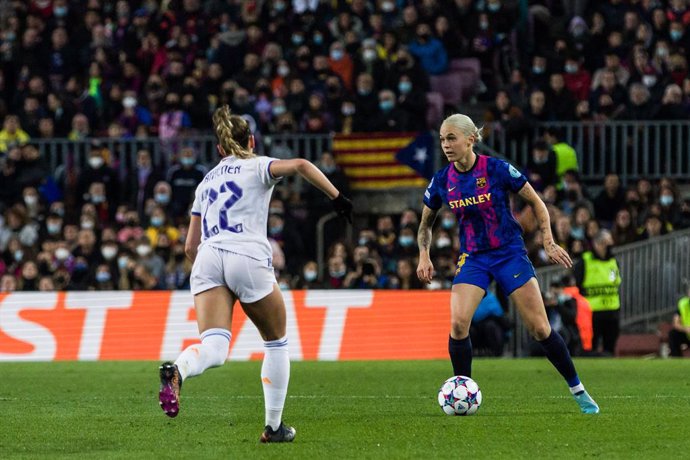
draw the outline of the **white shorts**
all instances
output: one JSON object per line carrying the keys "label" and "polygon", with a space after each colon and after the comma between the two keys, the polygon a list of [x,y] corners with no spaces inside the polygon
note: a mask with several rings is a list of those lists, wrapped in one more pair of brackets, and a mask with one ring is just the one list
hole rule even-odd
{"label": "white shorts", "polygon": [[192,294],[195,295],[218,286],[225,286],[236,295],[241,302],[250,303],[255,302],[269,295],[273,290],[276,280],[273,267],[270,259],[259,260],[207,245],[203,245],[199,250],[192,268],[190,280]]}

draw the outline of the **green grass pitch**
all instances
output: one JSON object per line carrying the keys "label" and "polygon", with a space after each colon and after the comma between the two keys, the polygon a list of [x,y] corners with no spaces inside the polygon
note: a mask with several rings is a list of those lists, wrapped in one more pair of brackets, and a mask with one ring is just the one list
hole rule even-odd
{"label": "green grass pitch", "polygon": [[184,383],[180,416],[173,420],[165,416],[157,405],[157,362],[0,363],[0,458],[154,458],[369,458],[416,459],[439,458],[604,458],[688,458],[690,454],[690,360],[643,360],[577,359],[579,374],[602,410],[598,416],[581,415],[564,382],[545,359],[477,359],[474,363],[474,377],[483,392],[483,404],[476,416],[454,417],[444,415],[436,402],[437,389],[451,373],[447,361],[353,362],[294,362],[284,420],[298,428],[294,444],[261,445],[258,440],[263,427],[263,402],[259,378],[260,362],[231,362]]}

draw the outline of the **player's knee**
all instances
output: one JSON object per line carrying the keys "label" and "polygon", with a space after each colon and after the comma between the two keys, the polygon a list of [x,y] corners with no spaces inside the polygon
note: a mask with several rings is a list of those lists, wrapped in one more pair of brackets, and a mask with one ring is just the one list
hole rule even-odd
{"label": "player's knee", "polygon": [[471,321],[463,319],[453,319],[451,322],[451,335],[454,337],[461,337],[463,338],[470,334],[469,333]]}
{"label": "player's knee", "polygon": [[544,340],[550,336],[551,330],[550,325],[547,323],[543,324],[532,325],[530,328],[530,333],[534,338],[535,340],[540,341]]}

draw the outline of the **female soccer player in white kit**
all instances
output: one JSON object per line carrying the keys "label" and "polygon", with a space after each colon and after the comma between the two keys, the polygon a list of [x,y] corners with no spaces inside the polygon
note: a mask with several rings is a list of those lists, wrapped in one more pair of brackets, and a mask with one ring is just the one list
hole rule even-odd
{"label": "female soccer player in white kit", "polygon": [[231,113],[227,105],[214,111],[213,119],[221,162],[208,173],[197,187],[185,247],[186,254],[194,262],[191,275],[191,285],[201,342],[185,349],[174,363],[166,362],[160,366],[160,405],[167,416],[174,417],[179,413],[180,390],[184,380],[200,374],[209,368],[222,365],[226,360],[230,344],[232,311],[235,301],[239,300],[245,313],[258,329],[264,341],[265,353],[261,373],[265,404],[265,429],[260,438],[260,442],[292,442],[296,430],[282,423],[282,414],[288,386],[290,365],[286,332],[286,315],[284,302],[276,281],[271,261],[272,251],[266,235],[268,208],[273,188],[282,177],[299,174],[330,197],[336,212],[351,221],[352,205],[314,165],[303,159],[278,160],[268,157],[258,157],[253,153],[254,139],[245,120]]}

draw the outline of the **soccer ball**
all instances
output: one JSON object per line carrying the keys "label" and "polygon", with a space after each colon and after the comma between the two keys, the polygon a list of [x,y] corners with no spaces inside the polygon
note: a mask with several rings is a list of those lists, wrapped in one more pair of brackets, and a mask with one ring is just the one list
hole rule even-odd
{"label": "soccer ball", "polygon": [[470,378],[465,376],[453,376],[445,381],[438,392],[438,402],[444,413],[448,415],[471,415],[476,413],[480,406],[482,401],[482,394],[476,382]]}

